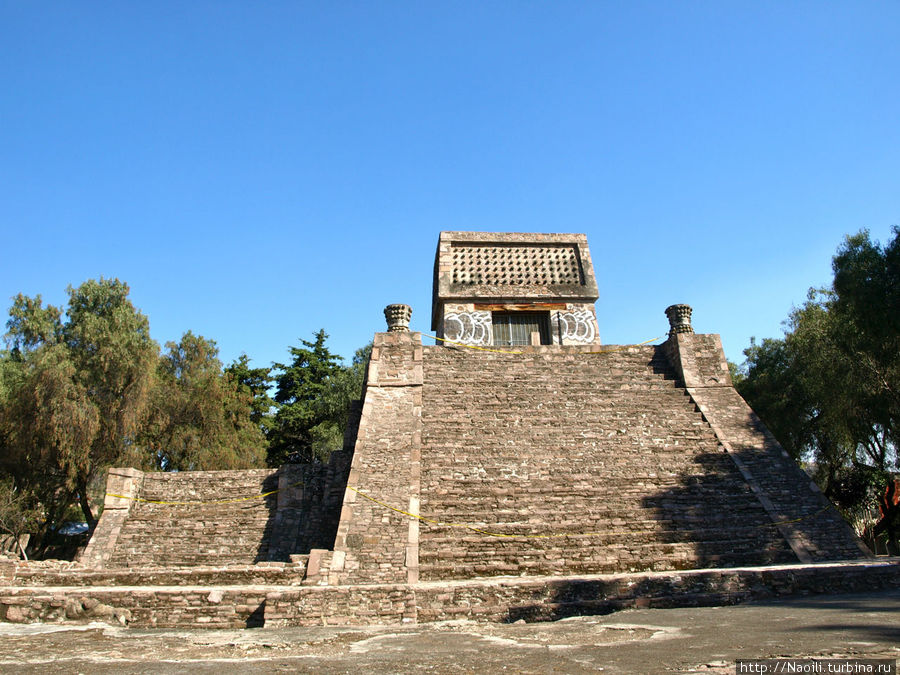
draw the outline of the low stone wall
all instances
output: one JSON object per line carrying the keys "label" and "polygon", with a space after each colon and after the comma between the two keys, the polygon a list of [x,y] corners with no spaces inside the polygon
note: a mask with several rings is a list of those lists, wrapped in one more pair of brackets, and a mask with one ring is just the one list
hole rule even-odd
{"label": "low stone wall", "polygon": [[316,586],[272,592],[267,597],[265,611],[265,626],[361,625],[392,625],[417,622],[417,608],[418,586],[401,584],[373,584],[369,585],[334,587],[330,586]]}
{"label": "low stone wall", "polygon": [[20,588],[0,590],[0,620],[17,623],[76,623],[94,621],[104,621],[139,627],[172,627],[185,626],[219,628],[235,628],[262,626],[266,596],[271,586],[213,587],[145,587]]}
{"label": "low stone wall", "polygon": [[404,584],[378,584],[347,586],[226,585],[214,586],[155,586],[0,587],[0,620],[17,623],[107,621],[141,627],[225,627],[392,624],[459,619],[500,622],[552,620],[575,615],[606,613],[630,607],[661,607],[722,605],[796,594],[847,593],[900,588],[900,559],[875,561],[652,573],[539,578],[529,577]]}
{"label": "low stone wall", "polygon": [[463,582],[417,590],[418,622],[454,619],[481,620],[499,622],[555,620],[569,616],[603,614],[634,607],[673,607],[726,605],[787,595],[861,592],[900,587],[900,560],[889,564],[846,564],[725,569],[586,577],[569,577],[540,580],[501,580],[491,583]]}
{"label": "low stone wall", "polygon": [[498,622],[553,620],[570,616],[608,613],[632,607],[714,606],[795,594],[849,593],[900,587],[900,559],[882,563],[842,563],[808,566],[787,566],[657,573],[539,578],[503,578],[404,585],[304,588],[268,595],[265,613],[266,626],[387,623],[403,621],[428,622],[458,619]]}

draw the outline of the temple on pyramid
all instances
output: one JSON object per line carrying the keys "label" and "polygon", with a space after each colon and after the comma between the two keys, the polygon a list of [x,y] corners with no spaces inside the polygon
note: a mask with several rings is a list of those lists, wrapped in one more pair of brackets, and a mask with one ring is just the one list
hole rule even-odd
{"label": "temple on pyramid", "polygon": [[[848,525],[734,389],[718,334],[695,334],[689,305],[659,307],[662,344],[605,345],[595,307],[599,292],[586,239],[583,234],[441,232],[435,257],[431,334],[409,331],[412,308],[398,303],[385,308],[388,330],[376,333],[363,393],[340,449],[327,464],[290,464],[277,469],[166,474],[110,469],[105,511],[76,569],[16,568],[0,593],[0,615],[44,621],[91,617],[95,600],[123,623],[160,626],[197,625],[221,626],[392,623],[464,618],[504,621],[542,619],[635,606],[736,602],[773,593],[837,591],[900,585],[898,564],[878,564]],[[64,598],[41,592],[52,586],[81,586]]]}
{"label": "temple on pyramid", "polygon": [[688,305],[668,307],[669,336],[661,346],[602,346],[594,304],[599,295],[585,235],[442,232],[436,255],[431,327],[439,341],[436,346],[423,346],[422,335],[407,330],[409,307],[388,307],[389,332],[376,334],[362,414],[329,573],[334,583],[414,582],[501,576],[545,576],[671,570],[853,559],[869,555],[852,530],[762,424],[733,388],[719,336],[694,334]]}

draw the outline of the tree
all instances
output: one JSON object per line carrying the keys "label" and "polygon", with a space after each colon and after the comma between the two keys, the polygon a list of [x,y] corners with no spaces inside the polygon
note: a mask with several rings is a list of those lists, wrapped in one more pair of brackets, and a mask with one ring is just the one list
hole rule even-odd
{"label": "tree", "polygon": [[883,464],[892,452],[895,460],[900,424],[900,228],[894,227],[894,239],[885,247],[870,241],[868,232],[864,231],[848,238],[834,259],[834,294],[831,309],[840,330],[835,335],[836,346],[854,362],[853,383],[857,392],[857,407],[865,411],[865,418],[856,431],[858,438],[866,437],[866,450],[877,464]]}
{"label": "tree", "polygon": [[158,345],[149,337],[149,322],[128,300],[128,286],[118,280],[89,280],[77,288],[69,287],[67,311],[21,294],[15,298],[7,321],[6,350],[0,350],[0,481],[7,480],[17,508],[26,503],[43,513],[36,540],[61,521],[75,500],[92,529],[97,522],[90,495],[98,490],[104,470],[115,464],[167,470],[240,468],[264,465],[266,442],[264,432],[271,402],[266,393],[270,380],[267,369],[251,369],[245,355],[224,373],[215,342],[187,332],[178,343],[168,343],[166,353],[160,357]]}
{"label": "tree", "polygon": [[333,450],[342,448],[344,436],[349,420],[351,404],[361,397],[365,372],[371,352],[372,344],[370,343],[364,347],[357,349],[349,366],[343,367],[328,381],[328,386],[324,389],[314,405],[318,418],[323,420],[312,429],[314,454],[324,461]]}
{"label": "tree", "polygon": [[216,343],[187,331],[178,343],[166,343],[167,352],[159,358],[152,399],[151,414],[140,440],[151,468],[166,470],[201,470],[246,468],[263,466],[265,456],[265,439],[258,423],[253,420],[252,396],[240,388],[240,383],[223,373]]}
{"label": "tree", "polygon": [[[130,449],[145,416],[154,363],[159,349],[150,337],[148,320],[128,301],[128,285],[120,281],[101,279],[68,289],[69,300],[64,320],[62,309],[42,305],[40,295],[33,299],[20,294],[14,300],[9,319],[7,341],[14,366],[9,368],[3,433],[7,443],[5,468],[21,482],[44,483],[40,492],[56,491],[77,497],[85,517],[92,528],[96,522],[88,492],[92,481]],[[31,472],[30,480],[23,474]]]}
{"label": "tree", "polygon": [[30,533],[39,523],[41,516],[41,512],[35,501],[21,490],[16,488],[12,478],[0,479],[0,533],[4,532],[11,536],[19,550],[21,557],[27,560],[28,557],[22,542],[26,534]]}
{"label": "tree", "polygon": [[24,359],[10,362],[5,370],[6,381],[11,393],[3,407],[2,423],[5,446],[1,466],[3,473],[13,478],[15,489],[35,495],[47,506],[48,521],[43,530],[59,517],[73,499],[78,498],[84,510],[87,500],[87,487],[92,479],[91,464],[91,447],[100,429],[99,410],[90,399],[89,392],[75,380],[75,369],[63,344],[49,344],[30,353]]}
{"label": "tree", "polygon": [[272,423],[268,462],[275,467],[291,458],[298,461],[325,461],[333,450],[340,449],[349,414],[350,402],[360,396],[363,374],[370,347],[358,350],[350,367],[343,366],[339,356],[331,353],[325,344],[328,335],[320,329],[314,336],[314,341],[300,340],[303,346],[290,348],[293,359],[290,365],[274,364],[281,372],[276,379],[277,386],[275,400],[279,406]]}
{"label": "tree", "polygon": [[878,529],[885,532],[891,549],[897,550],[896,505],[887,504],[885,494],[893,472],[898,470],[897,445],[900,379],[900,231],[895,227],[893,239],[886,248],[870,241],[868,231],[847,238],[833,259],[834,287],[811,291],[805,304],[791,312],[784,340],[768,339],[745,350],[745,376],[736,386],[793,456],[808,460],[823,491],[851,516],[861,520],[877,504],[883,513]]}
{"label": "tree", "polygon": [[264,435],[268,436],[271,427],[272,417],[272,410],[275,406],[275,402],[269,395],[269,390],[273,381],[270,368],[250,368],[249,363],[249,358],[246,354],[242,354],[225,369],[225,377],[240,395],[249,398],[250,416],[251,421],[259,426]]}

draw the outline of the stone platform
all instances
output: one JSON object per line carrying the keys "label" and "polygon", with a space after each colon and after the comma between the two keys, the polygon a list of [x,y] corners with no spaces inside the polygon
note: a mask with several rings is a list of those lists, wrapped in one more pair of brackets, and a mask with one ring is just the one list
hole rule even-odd
{"label": "stone platform", "polygon": [[125,467],[110,470],[103,513],[78,567],[0,566],[0,619],[13,622],[105,619],[142,626],[211,626],[417,623],[459,618],[496,621],[539,620],[639,606],[725,604],[782,593],[841,592],[896,587],[900,576],[898,561],[879,562],[734,389],[719,335],[694,333],[689,305],[668,306],[669,335],[661,345],[601,345],[595,310],[597,287],[583,234],[442,233],[436,257],[432,321],[440,346],[423,345],[423,334],[409,331],[410,306],[387,306],[388,331],[374,336],[362,400],[353,410],[342,448],[325,464],[286,465],[276,470],[146,473]]}
{"label": "stone platform", "polygon": [[111,469],[105,513],[80,564],[0,563],[0,620],[12,622],[80,622],[98,619],[145,627],[392,624],[468,619],[501,622],[543,620],[636,607],[728,604],[781,594],[846,592],[900,587],[900,562],[875,559],[731,387],[716,336],[680,335],[659,346],[537,346],[506,354],[422,346],[418,333],[377,333],[363,405],[345,448],[326,465],[288,465],[278,470],[147,474],[129,469]]}
{"label": "stone platform", "polygon": [[138,627],[181,627],[236,628],[265,626],[390,625],[460,619],[506,623],[553,620],[576,615],[604,614],[628,608],[714,606],[789,595],[866,592],[900,588],[900,559],[880,559],[875,561],[787,565],[626,574],[543,577],[504,577],[409,584],[308,585],[300,566],[251,566],[216,579],[214,570],[196,570],[192,578],[180,570],[145,570],[143,580],[129,572],[91,573],[72,565],[50,569],[46,564],[4,563],[0,591],[0,620],[15,623],[82,623],[94,620]]}

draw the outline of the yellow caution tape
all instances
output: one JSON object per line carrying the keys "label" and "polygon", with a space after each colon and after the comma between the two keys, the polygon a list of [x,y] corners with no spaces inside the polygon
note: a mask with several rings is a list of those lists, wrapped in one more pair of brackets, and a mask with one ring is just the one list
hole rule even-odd
{"label": "yellow caution tape", "polygon": [[447,339],[423,333],[423,336],[452,345],[482,351],[496,353],[520,355],[525,353],[521,351],[511,351],[492,349],[449,340]]}
{"label": "yellow caution tape", "polygon": [[[161,505],[194,505],[235,503],[263,498],[278,493],[281,489],[274,490],[246,497],[207,501],[171,501],[149,500],[138,497],[133,497],[111,493],[105,493],[107,496],[129,500],[136,502]],[[302,486],[303,482],[298,482],[289,486],[292,487]]]}
{"label": "yellow caution tape", "polygon": [[[469,524],[440,521],[415,514],[399,509],[368,495],[356,488],[348,485],[347,489],[383,507],[413,519],[437,526],[463,528],[486,536],[504,538],[550,539],[607,536],[634,535],[635,531],[604,531],[569,533],[543,534],[513,534],[492,532]],[[826,506],[812,514],[795,519],[763,524],[754,527],[759,528],[777,526],[795,523],[815,517],[831,507]]]}
{"label": "yellow caution tape", "polygon": [[[463,528],[489,537],[507,538],[548,539],[605,536],[615,536],[635,534],[635,531],[605,531],[557,533],[553,534],[515,534],[494,532],[468,524],[437,520],[409,512],[392,506],[371,496],[348,484],[347,489],[382,507],[408,517],[434,526]],[[278,493],[279,489],[247,497],[207,501],[173,501],[151,500],[106,492],[106,496],[130,500],[135,502],[162,505],[199,505],[236,503],[263,498]],[[815,517],[827,510],[831,507],[826,506],[812,514],[791,520],[786,520],[754,526],[760,528],[792,524]],[[302,485],[301,481],[289,487]]]}
{"label": "yellow caution tape", "polygon": [[149,500],[138,497],[132,497],[110,493],[106,493],[106,496],[130,500],[136,502],[163,505],[194,505],[234,503],[253,500],[266,497],[279,492],[279,489],[268,492],[248,497],[229,499],[206,501],[171,501]]}

